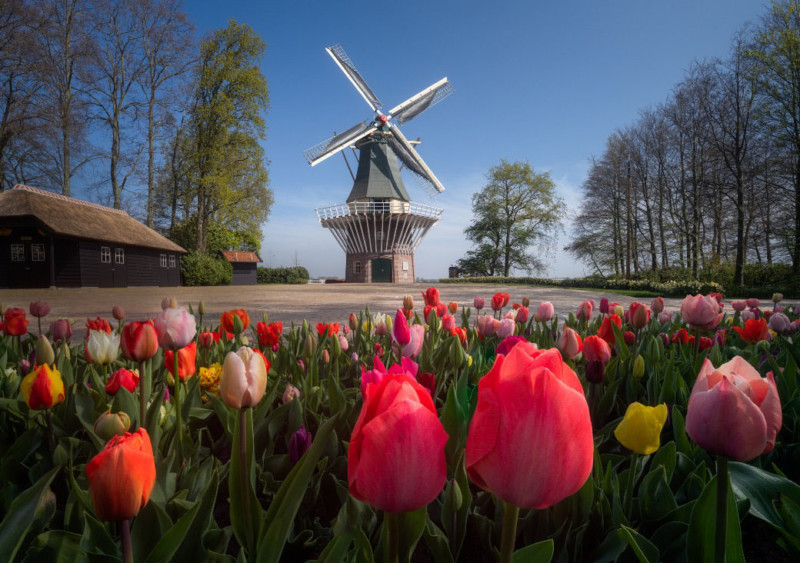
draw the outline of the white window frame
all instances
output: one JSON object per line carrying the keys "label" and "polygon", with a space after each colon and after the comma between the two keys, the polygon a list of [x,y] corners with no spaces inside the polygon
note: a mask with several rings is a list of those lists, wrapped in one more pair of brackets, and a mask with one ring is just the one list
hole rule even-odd
{"label": "white window frame", "polygon": [[46,261],[45,244],[41,243],[31,243],[31,262],[42,262]]}
{"label": "white window frame", "polygon": [[167,267],[167,255],[165,254],[160,254],[160,267],[165,268]]}
{"label": "white window frame", "polygon": [[25,262],[25,244],[10,244],[11,260],[13,262]]}
{"label": "white window frame", "polygon": [[124,248],[115,248],[115,253],[114,259],[116,264],[124,264],[125,262],[125,255]]}
{"label": "white window frame", "polygon": [[354,261],[353,264],[353,273],[356,274],[360,274],[362,271],[361,265],[361,261]]}
{"label": "white window frame", "polygon": [[402,262],[402,270],[404,271],[408,271],[409,269],[409,262],[405,260],[403,261]]}
{"label": "white window frame", "polygon": [[382,241],[383,239],[383,231],[378,230],[377,232],[376,230],[376,241]]}
{"label": "white window frame", "polygon": [[101,246],[100,251],[100,262],[110,264],[111,262],[111,247],[105,246]]}
{"label": "white window frame", "polygon": [[175,255],[169,255],[169,268],[176,268],[176,259]]}

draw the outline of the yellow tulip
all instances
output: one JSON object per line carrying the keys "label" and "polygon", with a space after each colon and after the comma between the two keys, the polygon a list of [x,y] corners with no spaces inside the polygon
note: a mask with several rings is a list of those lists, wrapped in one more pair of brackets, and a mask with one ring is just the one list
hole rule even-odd
{"label": "yellow tulip", "polygon": [[38,366],[21,381],[20,390],[24,400],[30,409],[48,409],[63,402],[65,397],[65,388],[59,371],[55,368],[50,368],[46,363]]}
{"label": "yellow tulip", "polygon": [[614,435],[621,444],[632,451],[643,455],[647,455],[657,451],[660,446],[660,434],[667,418],[667,408],[665,404],[661,404],[654,407],[646,406],[638,402],[629,404],[623,419],[614,431]]}

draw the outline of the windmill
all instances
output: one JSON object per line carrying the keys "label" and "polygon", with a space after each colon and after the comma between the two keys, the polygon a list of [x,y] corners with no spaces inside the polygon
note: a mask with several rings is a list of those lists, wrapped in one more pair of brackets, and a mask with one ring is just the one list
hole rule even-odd
{"label": "windmill", "polygon": [[358,166],[352,189],[345,203],[315,209],[320,223],[331,232],[346,254],[346,282],[410,282],[415,280],[414,252],[429,229],[438,222],[443,209],[411,201],[401,176],[399,162],[419,179],[423,186],[433,193],[439,193],[445,189],[398,127],[439,102],[453,91],[446,77],[384,113],[382,105],[341,47],[337,45],[325,49],[374,112],[375,116],[305,151],[306,160],[313,166],[349,147],[359,150]]}

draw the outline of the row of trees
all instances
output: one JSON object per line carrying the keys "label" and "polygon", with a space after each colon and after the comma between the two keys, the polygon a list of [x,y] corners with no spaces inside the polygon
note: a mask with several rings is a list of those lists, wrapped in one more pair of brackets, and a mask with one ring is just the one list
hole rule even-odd
{"label": "row of trees", "polygon": [[719,264],[732,263],[734,284],[741,286],[746,262],[791,263],[794,275],[800,273],[800,71],[800,1],[788,0],[775,3],[757,27],[740,32],[734,39],[729,59],[696,62],[666,102],[642,111],[634,124],[610,134],[603,155],[594,159],[583,187],[585,195],[575,224],[575,237],[567,249],[599,274],[620,276],[673,267],[686,268],[696,279]]}
{"label": "row of trees", "polygon": [[[70,197],[77,187],[116,208],[126,208],[152,227],[161,227],[188,248],[206,251],[210,239],[260,241],[260,224],[266,219],[272,201],[263,149],[259,142],[265,138],[264,113],[268,103],[268,89],[258,66],[266,46],[250,27],[232,22],[197,43],[192,25],[177,0],[0,0],[0,190],[21,183],[54,189]],[[227,236],[208,236],[213,231],[223,231]]]}

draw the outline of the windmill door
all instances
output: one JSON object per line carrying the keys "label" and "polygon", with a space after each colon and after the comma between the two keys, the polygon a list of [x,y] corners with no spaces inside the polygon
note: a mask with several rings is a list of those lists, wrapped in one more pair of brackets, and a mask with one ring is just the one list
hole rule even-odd
{"label": "windmill door", "polygon": [[372,281],[374,283],[392,283],[392,260],[384,258],[376,258],[371,261]]}

